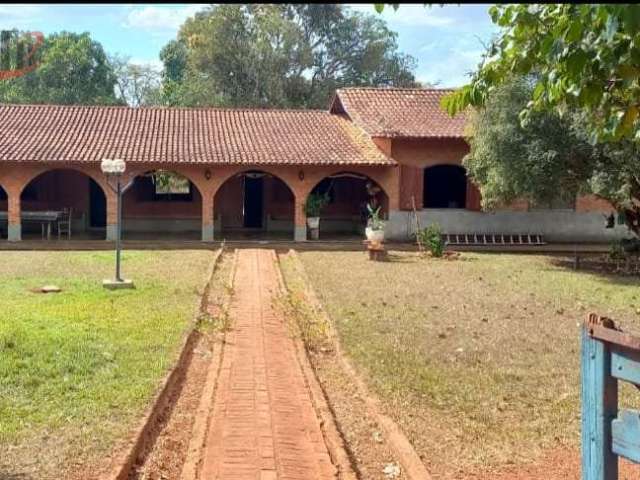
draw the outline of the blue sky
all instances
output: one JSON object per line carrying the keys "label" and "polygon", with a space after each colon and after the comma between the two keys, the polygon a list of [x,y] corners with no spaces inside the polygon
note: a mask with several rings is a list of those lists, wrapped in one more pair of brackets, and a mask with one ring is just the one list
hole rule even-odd
{"label": "blue sky", "polygon": [[[102,43],[108,53],[118,53],[129,57],[134,61],[160,65],[158,54],[164,44],[175,37],[179,27],[184,20],[202,8],[205,4],[53,5],[14,5],[0,4],[0,30],[13,28],[41,31],[46,34],[62,30],[80,32],[89,31],[94,39]],[[392,30],[397,32],[400,50],[413,56],[418,60],[417,79],[444,87],[458,86],[465,83],[466,73],[476,66],[483,51],[483,43],[487,43],[496,29],[492,24],[487,13],[487,5],[454,5],[426,7],[419,5],[402,5],[397,12],[388,6],[382,15]],[[350,6],[356,10],[375,13],[372,3]]]}

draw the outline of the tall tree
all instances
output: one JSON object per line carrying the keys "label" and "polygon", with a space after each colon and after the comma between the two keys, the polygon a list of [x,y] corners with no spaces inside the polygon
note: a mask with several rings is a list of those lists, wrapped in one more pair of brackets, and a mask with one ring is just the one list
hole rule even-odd
{"label": "tall tree", "polygon": [[289,107],[325,107],[335,88],[348,85],[378,85],[412,86],[416,83],[413,75],[414,59],[398,52],[396,35],[387,28],[383,21],[370,15],[354,13],[339,5],[301,4],[264,5],[263,4],[213,6],[187,20],[180,30],[177,40],[169,43],[162,51],[161,58],[165,65],[163,88],[168,104]]}
{"label": "tall tree", "polygon": [[80,34],[65,32],[49,35],[36,53],[39,64],[35,70],[21,77],[0,82],[0,102],[17,103],[88,104],[110,104],[119,103],[114,91],[116,77],[101,44],[91,39],[89,33]]}
{"label": "tall tree", "polygon": [[493,41],[477,71],[473,74],[470,83],[445,100],[445,105],[452,114],[470,105],[480,107],[486,102],[494,88],[506,82],[513,75],[537,74],[537,81],[530,98],[521,115],[524,122],[533,110],[554,109],[561,114],[573,108],[581,108],[594,142],[615,142],[621,139],[640,141],[640,38],[640,4],[520,4],[516,5],[497,5],[490,8],[491,20],[501,28],[499,36]]}
{"label": "tall tree", "polygon": [[116,93],[117,97],[128,105],[134,107],[149,106],[161,104],[160,80],[161,82],[160,72],[152,66],[132,63],[128,58],[117,55],[113,55],[109,60],[113,68],[116,79]]}
{"label": "tall tree", "polygon": [[471,115],[470,153],[464,158],[464,163],[470,175],[480,187],[484,206],[490,208],[522,197],[541,205],[552,206],[558,201],[574,199],[578,193],[594,193],[609,200],[619,212],[624,212],[630,229],[638,235],[640,216],[640,191],[636,188],[639,173],[637,144],[623,140],[615,145],[591,145],[585,126],[584,114],[579,111],[571,111],[562,116],[552,111],[533,111],[524,125],[520,122],[520,112],[526,107],[535,87],[536,78],[514,78],[494,89],[483,107]]}

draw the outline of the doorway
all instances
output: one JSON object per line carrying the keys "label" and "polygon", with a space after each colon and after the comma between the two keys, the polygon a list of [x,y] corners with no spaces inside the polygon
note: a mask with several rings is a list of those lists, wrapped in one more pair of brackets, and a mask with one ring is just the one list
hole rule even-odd
{"label": "doorway", "polygon": [[90,228],[104,228],[106,225],[106,198],[100,186],[93,179],[89,179],[90,187],[90,204],[89,208],[90,224]]}
{"label": "doorway", "polygon": [[264,190],[263,177],[261,174],[253,174],[249,173],[244,176],[244,228],[263,228],[263,194]]}

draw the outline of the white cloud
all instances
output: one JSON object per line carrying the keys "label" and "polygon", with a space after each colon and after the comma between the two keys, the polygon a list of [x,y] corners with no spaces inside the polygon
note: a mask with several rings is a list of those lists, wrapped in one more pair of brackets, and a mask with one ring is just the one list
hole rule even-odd
{"label": "white cloud", "polygon": [[395,12],[391,7],[388,13],[383,14],[390,24],[417,27],[447,27],[455,24],[455,19],[450,17],[437,14],[435,10],[421,5],[404,5]]}
{"label": "white cloud", "polygon": [[43,9],[39,6],[32,5],[10,4],[0,4],[0,16],[3,20],[10,19],[28,19],[41,12]]}
{"label": "white cloud", "polygon": [[[441,14],[441,11],[433,8],[422,5],[413,5],[401,4],[399,10],[394,10],[392,6],[387,5],[380,16],[389,23],[389,25],[397,27],[401,26],[414,27],[447,27],[453,25],[456,21],[454,18]],[[350,7],[354,10],[365,13],[376,14],[373,4],[351,4]]]}
{"label": "white cloud", "polygon": [[420,81],[427,83],[437,83],[441,87],[458,87],[469,82],[469,73],[475,69],[480,61],[484,50],[479,49],[473,50],[464,50],[458,47],[447,50],[443,50],[440,55],[431,59],[424,59],[424,63],[427,67],[418,72],[417,76]]}
{"label": "white cloud", "polygon": [[192,16],[205,6],[202,4],[195,4],[179,7],[158,7],[154,6],[134,7],[129,12],[125,21],[125,26],[132,28],[154,31],[161,30],[177,30],[180,26],[188,17]]}
{"label": "white cloud", "polygon": [[22,29],[31,29],[31,27],[36,20],[40,20],[42,12],[42,7],[33,5],[4,4],[0,4],[0,29],[5,30],[10,30],[15,28]]}
{"label": "white cloud", "polygon": [[155,59],[145,59],[133,57],[129,59],[130,63],[138,65],[150,67],[157,71],[161,71],[163,67],[162,61]]}

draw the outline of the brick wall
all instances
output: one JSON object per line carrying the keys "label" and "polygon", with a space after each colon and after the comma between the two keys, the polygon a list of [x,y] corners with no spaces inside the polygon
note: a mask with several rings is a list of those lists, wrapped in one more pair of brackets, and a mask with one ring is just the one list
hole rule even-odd
{"label": "brick wall", "polygon": [[[400,164],[400,190],[399,205],[401,210],[412,210],[412,196],[418,210],[423,207],[424,169],[436,165],[462,165],[462,158],[470,151],[467,143],[462,139],[395,139],[391,140],[379,138],[373,140],[377,145],[389,149],[393,158]],[[480,193],[476,186],[468,181],[467,190],[467,208],[473,210],[480,210]],[[384,141],[391,142],[390,148]]]}

